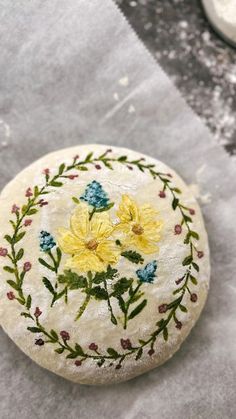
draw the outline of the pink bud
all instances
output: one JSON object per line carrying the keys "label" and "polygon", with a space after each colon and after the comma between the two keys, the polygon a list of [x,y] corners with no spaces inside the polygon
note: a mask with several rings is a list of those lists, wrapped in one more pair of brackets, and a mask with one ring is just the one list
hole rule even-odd
{"label": "pink bud", "polygon": [[161,198],[165,198],[166,196],[165,191],[160,191],[159,194],[160,199]]}
{"label": "pink bud", "polygon": [[15,296],[13,292],[11,291],[7,293],[7,296],[9,300],[14,300],[15,298]]}
{"label": "pink bud", "polygon": [[174,228],[175,234],[176,235],[177,235],[181,234],[182,230],[182,229],[181,225],[177,224],[176,226],[175,224],[175,230]]}
{"label": "pink bud", "polygon": [[32,266],[31,262],[28,261],[24,263],[23,267],[23,271],[26,272],[31,271],[29,270],[33,267]]}
{"label": "pink bud", "polygon": [[9,251],[5,248],[2,248],[1,246],[0,251],[0,256],[4,257],[7,256],[8,252]]}

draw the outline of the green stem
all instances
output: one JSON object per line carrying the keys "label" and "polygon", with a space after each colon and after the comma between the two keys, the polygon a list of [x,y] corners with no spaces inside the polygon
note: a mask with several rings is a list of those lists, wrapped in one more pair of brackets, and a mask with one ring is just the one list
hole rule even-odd
{"label": "green stem", "polygon": [[116,325],[117,325],[117,321],[112,309],[112,308],[109,295],[107,286],[106,279],[103,280],[104,287],[106,291],[108,298],[107,300],[108,308],[110,312],[111,318],[111,322]]}
{"label": "green stem", "polygon": [[136,294],[139,290],[142,284],[140,281],[139,283],[136,287],[131,294],[129,299],[125,305],[126,305],[126,310],[124,314],[124,326],[123,326],[125,330],[127,328],[128,316],[129,307],[132,301],[132,300]]}
{"label": "green stem", "polygon": [[89,279],[88,286],[86,289],[86,298],[85,298],[83,303],[80,307],[76,317],[75,316],[75,321],[77,321],[83,314],[86,308],[89,303],[91,297],[90,292],[92,287],[93,281],[92,274],[88,275]]}

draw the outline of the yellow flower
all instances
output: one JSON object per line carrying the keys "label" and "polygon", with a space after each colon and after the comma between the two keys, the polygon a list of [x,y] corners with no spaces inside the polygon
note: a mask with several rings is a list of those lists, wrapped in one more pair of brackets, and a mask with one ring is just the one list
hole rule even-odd
{"label": "yellow flower", "polygon": [[71,217],[70,224],[70,229],[60,228],[58,242],[61,249],[64,253],[71,255],[71,256],[66,263],[66,267],[73,269],[77,269],[84,272],[91,271],[101,272],[107,268],[108,264],[113,264],[118,262],[120,255],[120,251],[114,241],[108,239],[111,235],[114,229],[107,212],[94,214],[91,220],[89,220],[89,211],[87,205],[83,203],[79,203]]}
{"label": "yellow flower", "polygon": [[157,211],[148,204],[145,204],[139,208],[135,201],[127,195],[123,195],[121,203],[117,212],[120,222],[116,227],[116,230],[126,234],[125,242],[125,246],[133,246],[145,254],[151,254],[158,251],[157,243],[160,239],[160,231],[162,227],[162,222],[156,219]]}

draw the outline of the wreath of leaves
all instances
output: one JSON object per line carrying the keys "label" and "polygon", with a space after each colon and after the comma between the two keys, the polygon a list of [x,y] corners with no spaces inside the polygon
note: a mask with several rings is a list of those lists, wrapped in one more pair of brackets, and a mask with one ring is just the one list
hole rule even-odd
{"label": "wreath of leaves", "polygon": [[[75,363],[78,367],[87,359],[93,359],[100,368],[106,362],[118,369],[122,366],[123,360],[132,355],[137,360],[141,358],[146,347],[150,356],[154,353],[154,345],[158,336],[162,335],[166,342],[168,338],[168,326],[173,318],[177,328],[181,328],[181,323],[177,317],[179,311],[188,312],[183,303],[184,298],[187,292],[192,300],[193,295],[190,289],[190,284],[197,285],[197,281],[194,272],[199,272],[199,266],[196,260],[198,251],[194,241],[199,240],[199,234],[191,229],[192,219],[189,214],[190,209],[182,204],[179,198],[181,191],[172,185],[171,175],[155,171],[155,164],[147,164],[144,158],[129,160],[127,156],[123,155],[117,158],[111,156],[111,150],[108,150],[96,158],[92,152],[88,154],[84,160],[79,161],[79,156],[75,157],[71,165],[61,164],[56,174],[51,178],[49,173],[45,173],[45,183],[41,188],[35,186],[25,205],[21,209],[17,207],[14,212],[16,219],[10,220],[13,230],[12,235],[5,235],[5,239],[11,247],[7,255],[10,263],[2,268],[8,273],[12,275],[15,280],[7,279],[7,283],[17,292],[17,300],[24,308],[21,315],[32,320],[34,325],[27,328],[31,333],[44,335],[45,341],[38,338],[38,344],[50,343],[56,345],[55,352],[59,354],[66,353],[66,358],[76,359]],[[175,281],[178,287],[173,293],[174,299],[169,303],[163,303],[159,308],[159,312],[164,315],[156,324],[156,328],[146,340],[139,339],[139,344],[134,346],[129,339],[120,339],[121,351],[117,352],[114,348],[107,348],[106,353],[101,353],[96,343],[91,343],[86,351],[77,343],[73,346],[68,343],[70,337],[68,332],[62,331],[58,334],[55,330],[47,331],[39,320],[39,312],[32,313],[31,307],[32,303],[31,295],[24,294],[23,283],[28,270],[25,262],[21,268],[19,262],[24,258],[24,249],[21,247],[17,250],[19,244],[26,234],[24,223],[25,218],[36,214],[43,205],[48,203],[44,201],[44,196],[63,186],[63,179],[68,178],[68,173],[74,170],[87,171],[89,166],[95,166],[102,163],[106,168],[113,170],[113,163],[124,165],[130,170],[137,169],[142,172],[147,172],[155,179],[159,179],[163,185],[162,194],[168,192],[172,198],[172,207],[174,211],[178,210],[181,215],[181,226],[185,227],[186,231],[184,243],[189,246],[189,255],[181,262],[186,268],[184,275]],[[113,294],[118,300],[120,306],[125,315],[125,322],[138,314],[147,303],[146,298],[129,313],[130,305],[140,298],[140,283],[135,287],[131,280],[125,280],[121,278],[113,287]],[[64,275],[59,276],[59,282],[66,285],[62,292],[66,299],[68,288],[81,287],[88,287],[87,278],[76,275],[67,270]],[[56,289],[52,288],[50,282],[45,278],[44,283],[53,296],[54,300],[60,297]],[[136,263],[142,261],[136,252],[127,252],[124,256]],[[57,249],[57,259],[53,261],[55,272],[61,259],[60,249]],[[124,290],[128,292],[128,298],[125,302],[122,295]],[[101,291],[99,285],[93,292],[98,296]],[[104,280],[97,273],[97,278],[92,278],[99,282]],[[116,275],[115,270],[110,267],[109,275]]]}

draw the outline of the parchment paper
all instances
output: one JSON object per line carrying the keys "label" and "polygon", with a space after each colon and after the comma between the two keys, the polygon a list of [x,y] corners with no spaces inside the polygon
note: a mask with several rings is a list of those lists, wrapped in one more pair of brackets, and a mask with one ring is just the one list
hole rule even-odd
{"label": "parchment paper", "polygon": [[0,337],[0,417],[4,419],[27,418],[110,418],[219,419],[235,418],[236,330],[235,276],[236,232],[235,214],[236,202],[235,188],[236,170],[235,164],[213,140],[207,129],[190,109],[167,77],[145,49],[111,0],[49,0],[14,1],[0,0],[0,130],[2,137],[0,144],[0,183],[1,187],[30,162],[51,150],[80,143],[93,142],[127,146],[161,159],[176,170],[188,183],[199,184],[202,197],[202,207],[210,240],[212,268],[211,288],[207,305],[199,322],[179,352],[163,366],[145,375],[124,384],[99,388],[75,385],[42,369],[27,358],[1,330]]}

